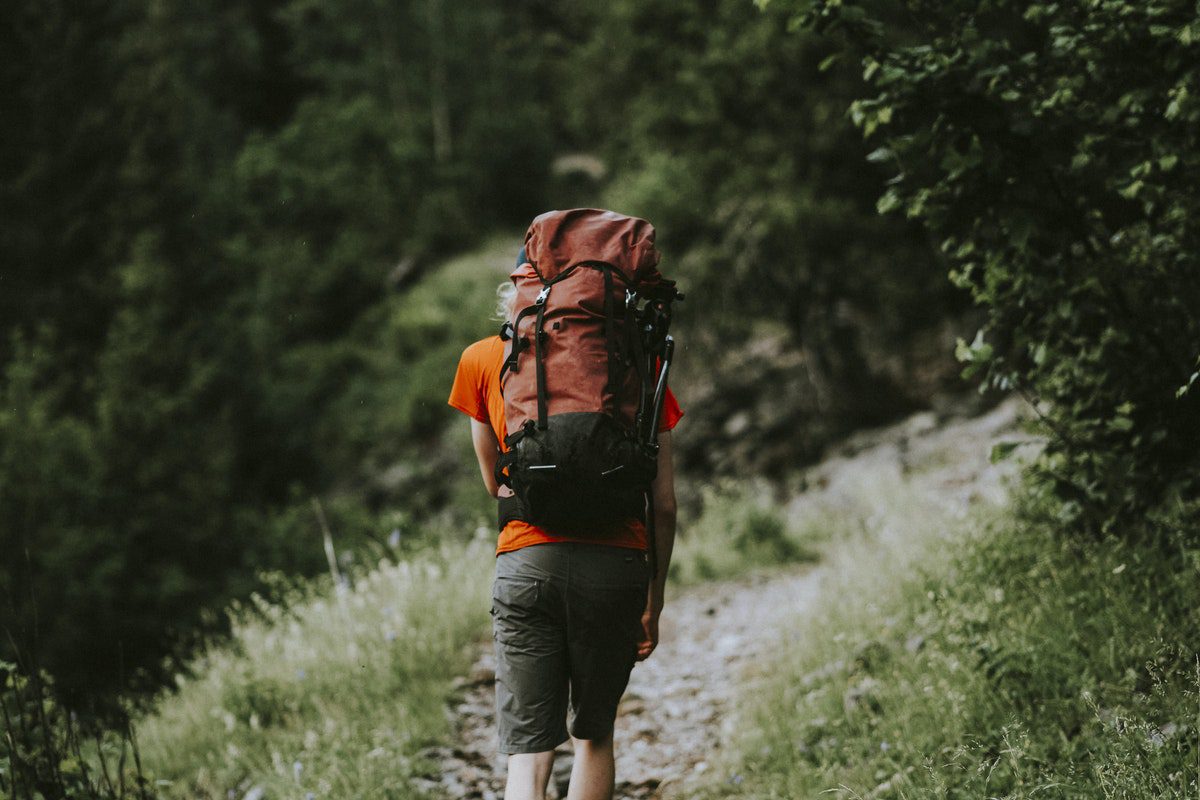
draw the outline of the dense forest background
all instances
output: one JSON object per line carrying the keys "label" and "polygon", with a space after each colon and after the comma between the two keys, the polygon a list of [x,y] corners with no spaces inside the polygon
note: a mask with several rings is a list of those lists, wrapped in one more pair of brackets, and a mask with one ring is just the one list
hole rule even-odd
{"label": "dense forest background", "polygon": [[[838,434],[925,405],[957,380],[950,351],[967,299],[944,279],[945,267],[917,225],[877,217],[874,206],[888,172],[863,160],[868,151],[843,112],[862,87],[857,68],[824,64],[833,45],[788,30],[788,13],[743,2],[479,3],[296,0],[252,3],[16,3],[4,12],[0,187],[0,532],[1,658],[35,658],[67,688],[92,696],[155,686],[173,667],[162,659],[222,625],[221,607],[264,586],[262,574],[306,575],[325,569],[317,505],[350,557],[417,545],[423,520],[437,514],[469,537],[490,514],[445,398],[461,347],[492,332],[488,306],[532,216],[548,208],[603,204],[656,222],[667,270],[690,294],[679,323],[684,351],[677,379],[690,419],[679,460],[697,479],[774,472],[816,455]],[[496,268],[423,281],[445,259],[490,241]]]}
{"label": "dense forest background", "polygon": [[[282,576],[323,571],[322,515],[349,559],[420,547],[430,518],[468,538],[490,522],[459,420],[444,402],[461,347],[493,331],[488,309],[532,215],[549,208],[598,204],[650,218],[659,228],[664,270],[683,284],[678,391],[689,417],[678,461],[692,487],[724,475],[775,477],[855,428],[978,396],[959,376],[954,352],[981,389],[1022,392],[1041,407],[1050,441],[1038,474],[1065,531],[1087,541],[1194,496],[1198,471],[1196,174],[1200,87],[1195,9],[1182,3],[975,4],[615,0],[609,3],[336,0],[244,3],[17,2],[7,5],[0,46],[0,445],[0,659],[35,659],[69,692],[95,698],[158,687],[196,637],[221,629],[220,608]],[[488,266],[443,268],[454,256],[483,247]]]}

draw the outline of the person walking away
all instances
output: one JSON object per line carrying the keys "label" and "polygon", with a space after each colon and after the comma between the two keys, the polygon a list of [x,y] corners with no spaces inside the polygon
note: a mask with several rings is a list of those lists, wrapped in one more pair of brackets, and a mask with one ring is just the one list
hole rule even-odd
{"label": "person walking away", "polygon": [[[664,381],[659,418],[643,420],[655,411],[647,399],[658,378],[655,358],[646,359],[654,371],[632,377],[613,371],[587,392],[587,378],[552,369],[560,358],[579,360],[581,353],[554,351],[571,340],[538,333],[582,326],[589,302],[577,306],[565,278],[547,289],[538,268],[569,268],[598,253],[635,276],[650,274],[648,295],[677,297],[672,284],[657,275],[652,226],[644,221],[592,209],[544,214],[531,227],[512,283],[531,282],[541,301],[537,332],[531,326],[534,314],[507,309],[506,336],[486,337],[463,350],[448,403],[470,417],[472,441],[485,488],[501,505],[492,611],[497,663],[496,701],[499,751],[508,754],[507,800],[544,799],[556,747],[571,738],[575,751],[568,800],[611,799],[615,784],[613,728],[617,707],[634,663],[650,656],[656,646],[675,531],[675,504],[671,432],[684,414]],[[547,502],[538,493],[539,473],[560,472],[554,481],[571,481],[562,451],[553,463],[539,463],[571,429],[590,420],[585,411],[561,411],[600,404],[602,394],[613,419],[655,427],[658,447],[649,470],[650,515],[624,501],[621,489],[602,496],[611,508],[597,502],[594,485],[604,479],[576,480],[558,488]],[[613,338],[631,341],[607,321],[603,347],[634,372],[628,348],[612,347]],[[640,397],[637,412],[611,388],[624,378]],[[646,322],[648,312],[635,316],[636,291],[625,291],[625,323]],[[639,470],[635,453],[597,474]],[[531,403],[526,413],[512,397],[522,391],[521,380]],[[591,303],[591,313],[613,310],[609,302]],[[567,300],[556,306],[546,300],[556,292]],[[543,352],[531,354],[538,347],[527,340],[542,337]],[[605,285],[606,297],[620,297],[620,290]],[[545,359],[522,363],[523,353]],[[515,384],[510,372],[525,372]],[[595,275],[596,286],[611,278]]]}

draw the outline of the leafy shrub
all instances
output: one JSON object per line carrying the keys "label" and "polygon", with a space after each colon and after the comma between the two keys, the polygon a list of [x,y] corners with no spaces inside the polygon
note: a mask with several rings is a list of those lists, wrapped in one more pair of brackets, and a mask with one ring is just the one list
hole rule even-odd
{"label": "leafy shrub", "polygon": [[0,796],[17,800],[42,800],[46,798],[70,798],[74,800],[150,800],[153,796],[149,783],[142,773],[139,753],[130,728],[119,734],[98,729],[89,735],[72,713],[61,707],[53,697],[51,678],[43,672],[22,675],[15,664],[0,661]]}
{"label": "leafy shrub", "polygon": [[1012,0],[886,3],[789,0],[800,26],[840,32],[862,58],[863,75],[873,93],[852,103],[848,113],[877,148],[870,160],[890,165],[895,173],[877,208],[924,222],[952,264],[952,278],[986,308],[989,320],[974,342],[959,345],[967,376],[983,376],[985,386],[1017,390],[1048,404],[1044,421],[1052,437],[1037,470],[1060,500],[1061,520],[1075,530],[1098,535],[1119,530],[1168,497],[1193,495],[1200,484],[1200,399],[1196,344],[1200,339],[1200,236],[1200,64],[1193,51],[1200,32],[1193,3],[1182,0],[1029,3]]}

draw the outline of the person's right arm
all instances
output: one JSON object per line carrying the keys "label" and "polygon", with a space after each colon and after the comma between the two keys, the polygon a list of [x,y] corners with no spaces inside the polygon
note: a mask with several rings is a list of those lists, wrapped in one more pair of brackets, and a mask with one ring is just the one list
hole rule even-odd
{"label": "person's right arm", "polygon": [[489,493],[493,497],[498,497],[501,488],[496,482],[494,469],[500,452],[498,439],[490,424],[476,419],[471,419],[471,432],[473,448],[478,462],[484,484]]}

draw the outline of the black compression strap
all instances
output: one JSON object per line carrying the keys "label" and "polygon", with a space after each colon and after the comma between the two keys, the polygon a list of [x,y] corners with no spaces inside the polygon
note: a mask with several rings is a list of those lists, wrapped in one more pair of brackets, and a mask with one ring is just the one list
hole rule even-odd
{"label": "black compression strap", "polygon": [[528,433],[532,424],[528,419],[522,427],[516,431],[505,436],[504,441],[505,447],[509,450],[513,449]]}
{"label": "black compression strap", "polygon": [[493,470],[494,477],[498,485],[511,487],[511,476],[506,474],[504,470],[512,465],[516,459],[515,451],[511,449],[499,454]]}
{"label": "black compression strap", "polygon": [[546,334],[543,329],[545,308],[545,300],[537,305],[537,312],[534,335],[536,375],[538,418],[538,429],[546,430],[548,423],[548,397],[546,388],[545,365],[545,342]]}
{"label": "black compression strap", "polygon": [[627,344],[639,381],[639,396],[635,423],[636,427],[635,432],[640,442],[648,440],[642,438],[644,420],[650,404],[649,373],[648,357],[644,350],[642,332],[640,328],[641,322],[636,313],[627,312],[626,326]]}
{"label": "black compression strap", "polygon": [[520,325],[524,318],[538,311],[540,307],[535,304],[521,310],[511,324],[511,343],[508,356],[502,366],[499,378],[501,382],[508,371],[519,372],[519,353],[528,346],[527,339],[518,335]]}
{"label": "black compression strap", "polygon": [[508,355],[502,365],[498,380],[502,384],[506,374],[510,369],[516,373],[519,353],[526,345],[526,340],[523,338],[513,337]]}

